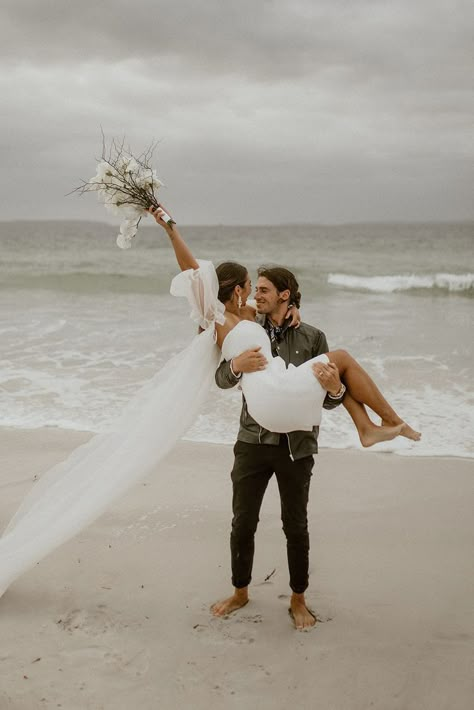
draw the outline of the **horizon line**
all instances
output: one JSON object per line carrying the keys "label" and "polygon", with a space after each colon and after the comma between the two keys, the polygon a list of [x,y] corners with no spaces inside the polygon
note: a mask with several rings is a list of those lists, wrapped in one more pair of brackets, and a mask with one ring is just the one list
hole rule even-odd
{"label": "horizon line", "polygon": [[[193,227],[274,227],[333,227],[363,225],[383,225],[450,224],[469,224],[474,223],[474,216],[469,218],[417,219],[397,219],[349,220],[338,222],[311,222],[313,221],[266,223],[228,223],[224,222],[206,223],[181,223],[177,225],[184,228]],[[107,227],[118,228],[119,224],[100,220],[77,218],[36,218],[20,219],[0,219],[0,224],[36,223],[41,222],[46,223],[50,222],[61,223],[77,223],[96,224]],[[154,224],[141,224],[140,230],[154,228]]]}

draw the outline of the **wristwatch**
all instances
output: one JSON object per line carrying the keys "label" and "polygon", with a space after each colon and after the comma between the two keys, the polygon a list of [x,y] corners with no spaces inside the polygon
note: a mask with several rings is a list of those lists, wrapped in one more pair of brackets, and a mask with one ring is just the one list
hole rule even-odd
{"label": "wristwatch", "polygon": [[330,394],[328,391],[328,396],[332,399],[339,399],[345,394],[346,390],[346,386],[341,382],[341,386],[339,390],[336,394]]}

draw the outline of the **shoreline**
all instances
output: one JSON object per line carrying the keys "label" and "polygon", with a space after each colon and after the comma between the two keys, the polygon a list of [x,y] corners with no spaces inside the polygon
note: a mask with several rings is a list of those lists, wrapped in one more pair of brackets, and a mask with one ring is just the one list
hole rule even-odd
{"label": "shoreline", "polygon": [[[447,454],[434,455],[429,453],[425,454],[407,454],[381,448],[377,445],[366,449],[361,446],[353,447],[349,446],[342,448],[330,447],[319,444],[319,454],[328,452],[366,454],[370,456],[377,455],[393,455],[398,458],[411,460],[456,461],[474,461],[474,456],[465,455]],[[39,432],[58,432],[57,436],[61,437],[70,435],[73,441],[77,441],[79,445],[101,432],[86,430],[65,428],[58,426],[47,426],[31,428],[0,425],[0,438],[3,433],[34,435]],[[179,441],[177,445],[181,443],[187,443],[199,446],[213,446],[232,447],[235,442],[213,441],[201,440],[193,438],[187,438],[185,434]],[[382,447],[391,442],[383,442]]]}
{"label": "shoreline", "polygon": [[[321,621],[308,634],[294,631],[287,612],[289,596],[285,543],[281,527],[277,487],[272,479],[265,497],[258,531],[250,604],[227,619],[214,619],[209,612],[210,603],[230,592],[228,539],[231,515],[231,446],[181,441],[151,476],[138,483],[95,522],[19,578],[0,600],[0,707],[10,710],[64,707],[68,710],[117,710],[191,707],[195,709],[257,707],[261,710],[279,710],[295,704],[305,710],[319,706],[333,710],[365,710],[371,706],[385,710],[467,710],[474,691],[471,675],[474,633],[472,542],[474,538],[472,464],[467,459],[404,457],[345,450],[324,450],[317,456],[310,493],[309,518],[312,548],[308,602]],[[2,464],[0,522],[3,527],[35,478],[91,435],[51,428],[33,431],[0,429]]]}

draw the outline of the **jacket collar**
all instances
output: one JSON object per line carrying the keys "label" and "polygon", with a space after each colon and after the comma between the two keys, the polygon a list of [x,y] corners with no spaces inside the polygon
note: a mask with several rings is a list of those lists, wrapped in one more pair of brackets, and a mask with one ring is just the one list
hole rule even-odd
{"label": "jacket collar", "polygon": [[274,325],[268,316],[264,316],[264,320],[263,325],[269,336],[272,343],[275,342],[280,342],[284,336],[290,325],[289,319],[284,320],[282,326],[278,326]]}

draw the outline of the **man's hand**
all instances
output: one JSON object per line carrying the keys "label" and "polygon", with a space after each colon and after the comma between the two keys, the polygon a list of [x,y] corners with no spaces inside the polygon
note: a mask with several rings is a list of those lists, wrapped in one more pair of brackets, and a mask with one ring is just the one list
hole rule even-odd
{"label": "man's hand", "polygon": [[291,319],[290,323],[290,327],[294,327],[295,329],[299,328],[301,321],[301,317],[299,309],[293,305],[289,307],[289,308],[285,316],[285,320],[287,319]]}
{"label": "man's hand", "polygon": [[262,347],[258,347],[243,352],[237,357],[232,359],[232,368],[235,374],[257,372],[255,371],[264,370],[267,364],[267,360],[263,354],[259,352]]}
{"label": "man's hand", "polygon": [[313,372],[323,388],[330,394],[333,395],[337,394],[340,390],[341,386],[341,382],[338,369],[335,363],[331,363],[327,364],[322,362],[317,362],[312,365]]}

